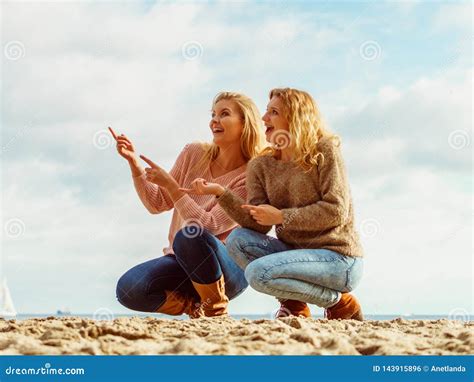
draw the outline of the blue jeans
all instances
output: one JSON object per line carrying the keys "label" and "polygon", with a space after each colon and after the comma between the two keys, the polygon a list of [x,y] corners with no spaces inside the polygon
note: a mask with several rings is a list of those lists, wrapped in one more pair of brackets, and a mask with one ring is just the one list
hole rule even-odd
{"label": "blue jeans", "polygon": [[348,292],[354,289],[359,282],[363,272],[363,258],[345,256],[333,251],[325,249],[297,249],[277,239],[246,228],[236,228],[227,239],[227,249],[230,255],[241,268],[245,270],[245,276],[250,285],[257,291],[283,299],[290,299],[307,302],[325,308],[330,307],[339,301],[342,292]]}
{"label": "blue jeans", "polygon": [[185,228],[177,233],[173,242],[174,255],[166,255],[137,265],[129,270],[119,279],[116,289],[116,295],[119,302],[126,307],[133,310],[147,312],[155,312],[165,302],[166,296],[165,291],[178,291],[199,301],[199,296],[193,286],[192,281],[202,284],[209,284],[216,281],[224,274],[225,291],[228,298],[232,299],[236,297],[246,289],[248,285],[243,272],[227,254],[226,246],[218,239],[204,229],[196,234],[190,234],[193,230]]}

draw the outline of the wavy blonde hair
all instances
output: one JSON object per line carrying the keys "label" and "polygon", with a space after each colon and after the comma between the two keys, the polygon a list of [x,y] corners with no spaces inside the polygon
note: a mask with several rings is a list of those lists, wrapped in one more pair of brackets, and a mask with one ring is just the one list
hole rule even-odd
{"label": "wavy blonde hair", "polygon": [[[240,141],[241,150],[246,162],[257,156],[265,147],[265,137],[263,131],[261,116],[257,107],[253,101],[248,97],[240,93],[232,92],[220,92],[215,97],[212,103],[213,109],[217,103],[222,100],[226,100],[233,101],[238,107],[243,123],[243,129]],[[201,144],[205,151],[204,155],[195,167],[201,167],[210,163],[216,159],[219,153],[219,148],[214,142]]]}
{"label": "wavy blonde hair", "polygon": [[[274,97],[279,97],[284,106],[283,114],[289,125],[290,138],[294,154],[293,161],[308,171],[318,164],[318,159],[324,160],[323,154],[318,151],[317,144],[321,138],[326,137],[335,138],[337,146],[341,143],[339,137],[331,133],[326,127],[321,117],[319,109],[315,101],[309,93],[301,90],[290,88],[275,88],[270,91],[269,96],[270,101]],[[279,156],[281,151],[273,147],[269,147],[263,150],[262,154],[267,155]]]}

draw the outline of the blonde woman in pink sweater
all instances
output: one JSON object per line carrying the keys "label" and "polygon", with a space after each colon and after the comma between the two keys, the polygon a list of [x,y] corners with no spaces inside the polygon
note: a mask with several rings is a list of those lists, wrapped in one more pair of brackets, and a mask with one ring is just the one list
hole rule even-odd
{"label": "blonde woman in pink sweater", "polygon": [[256,156],[263,147],[264,139],[258,109],[250,98],[238,93],[224,92],[218,94],[213,101],[210,125],[214,141],[210,144],[193,143],[186,145],[169,173],[146,157],[139,156],[150,166],[144,169],[140,166],[135,149],[129,139],[123,135],[118,136],[110,129],[117,142],[118,153],[127,160],[131,168],[134,184],[139,197],[150,213],[156,214],[173,209],[173,214],[168,236],[169,244],[164,250],[165,255],[138,265],[129,270],[119,279],[116,290],[118,301],[123,305],[136,311],[157,312],[173,315],[187,314],[193,318],[203,316],[218,316],[227,314],[228,301],[243,292],[248,285],[243,272],[228,254],[224,242],[226,238],[237,225],[226,213],[213,195],[188,195],[185,190],[203,187],[208,182],[230,190],[240,197],[246,198],[245,173],[247,162]]}
{"label": "blonde woman in pink sweater", "polygon": [[[361,280],[363,268],[363,253],[355,227],[352,200],[343,160],[339,146],[341,141],[324,127],[316,103],[308,93],[295,89],[273,89],[270,93],[270,101],[263,119],[265,123],[267,139],[273,146],[262,155],[250,161],[247,170],[247,201],[231,190],[222,186],[209,184],[203,192],[214,193],[219,199],[219,203],[230,216],[244,228],[235,229],[228,239],[228,253],[245,272],[246,279],[254,289],[277,298],[281,304],[277,317],[288,315],[311,316],[307,303],[315,304],[325,309],[326,318],[363,320],[362,309],[356,297],[350,293]],[[276,227],[276,239],[267,235],[272,226]]]}

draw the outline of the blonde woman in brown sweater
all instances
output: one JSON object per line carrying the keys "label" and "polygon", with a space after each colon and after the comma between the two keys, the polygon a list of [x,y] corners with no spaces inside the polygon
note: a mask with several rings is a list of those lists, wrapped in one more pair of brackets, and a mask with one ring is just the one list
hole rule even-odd
{"label": "blonde woman in brown sweater", "polygon": [[[310,317],[309,302],[324,308],[327,319],[349,319],[364,320],[359,301],[350,293],[360,281],[363,270],[362,250],[354,224],[353,206],[345,168],[339,146],[340,140],[324,128],[316,103],[308,93],[300,90],[285,88],[270,91],[270,101],[263,119],[265,123],[267,140],[273,145],[261,155],[250,161],[247,168],[247,202],[222,186],[204,182],[192,191],[201,194],[215,194],[222,208],[242,227],[234,230],[228,238],[227,247],[229,254],[244,271],[249,284],[256,290],[276,297],[282,303],[276,317],[291,315]],[[277,239],[267,235],[272,226],[276,227]]]}

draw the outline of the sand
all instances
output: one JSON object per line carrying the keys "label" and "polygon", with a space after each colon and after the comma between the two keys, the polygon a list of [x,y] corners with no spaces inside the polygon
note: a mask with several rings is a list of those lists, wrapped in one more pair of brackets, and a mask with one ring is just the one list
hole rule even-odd
{"label": "sand", "polygon": [[293,355],[414,355],[418,354],[445,355],[474,354],[473,322],[438,320],[405,320],[400,318],[389,321],[367,321],[361,322],[350,320],[342,321],[288,317],[276,320],[263,319],[255,320],[224,318],[203,318],[195,320],[180,320],[148,318],[119,318],[109,321],[99,321],[74,317],[55,318],[49,317],[20,321],[0,319],[0,354],[50,355],[59,354],[109,355],[168,354],[180,354]]}

